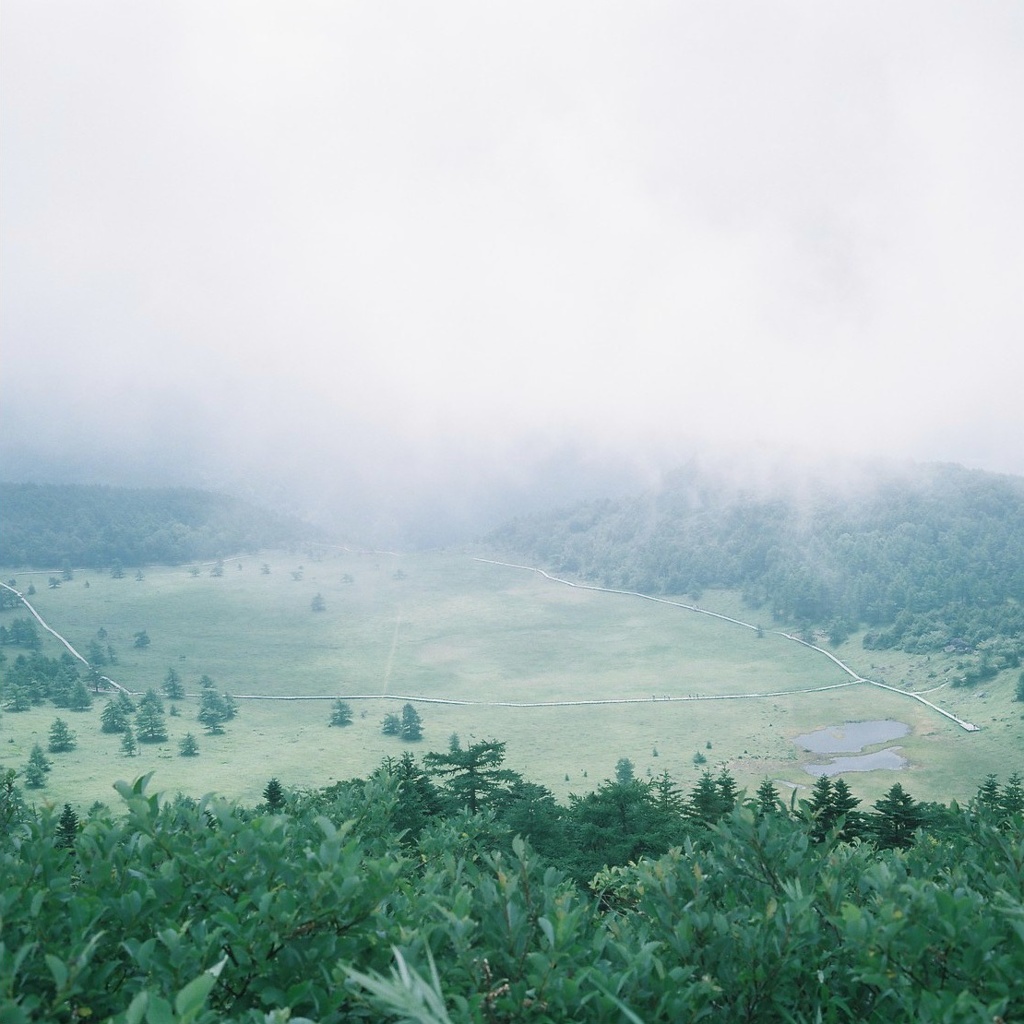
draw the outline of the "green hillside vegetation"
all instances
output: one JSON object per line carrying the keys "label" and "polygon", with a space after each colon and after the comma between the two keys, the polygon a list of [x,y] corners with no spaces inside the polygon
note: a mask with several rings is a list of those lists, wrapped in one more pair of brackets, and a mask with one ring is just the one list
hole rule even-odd
{"label": "green hillside vegetation", "polygon": [[699,595],[712,588],[740,589],[747,605],[771,621],[796,622],[821,629],[837,644],[862,628],[864,648],[927,654],[947,650],[976,656],[961,678],[969,686],[1019,663],[1024,643],[1024,479],[931,464],[901,471],[874,471],[842,486],[818,478],[778,487],[747,488],[691,466],[673,475],[659,491],[633,498],[588,503],[560,511],[520,518],[496,530],[488,539],[495,548],[561,573],[610,586],[656,594]]}
{"label": "green hillside vegetation", "polygon": [[98,486],[0,483],[0,563],[10,566],[63,568],[127,566],[135,567],[154,563],[177,564],[276,547],[313,537],[312,529],[300,521],[262,509],[230,496],[185,488],[139,489]]}
{"label": "green hillside vegetation", "polygon": [[408,758],[385,760],[366,778],[298,792],[271,777],[257,806],[215,799],[160,799],[140,780],[120,784],[118,809],[26,808],[10,772],[0,778],[0,923],[0,1019],[8,1022],[97,1020],[125,1024],[395,1020],[437,1024],[508,1022],[773,1022],[1010,1021],[1024,1015],[1024,820],[1021,781],[985,779],[965,811],[953,805],[922,805],[897,784],[870,807],[861,807],[837,781],[787,810],[768,781],[745,800],[727,774],[705,775],[688,795],[631,778],[628,762],[588,797],[559,810],[547,790],[502,767],[502,743],[490,741],[426,756],[427,772]]}

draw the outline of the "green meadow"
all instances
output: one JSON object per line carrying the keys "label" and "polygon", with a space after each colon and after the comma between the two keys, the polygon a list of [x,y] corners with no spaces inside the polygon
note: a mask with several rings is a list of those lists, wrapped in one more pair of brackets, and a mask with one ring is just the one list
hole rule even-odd
{"label": "green meadow", "polygon": [[[0,764],[19,769],[58,715],[78,734],[74,751],[49,755],[54,763],[46,788],[28,792],[35,801],[113,802],[112,782],[154,771],[156,789],[197,795],[211,791],[254,803],[271,775],[289,787],[316,787],[371,771],[384,757],[445,748],[454,732],[464,744],[493,737],[507,742],[507,764],[562,797],[594,788],[627,756],[641,777],[668,772],[687,789],[705,768],[727,767],[751,792],[766,775],[784,789],[806,794],[815,779],[803,767],[816,759],[795,747],[794,736],[849,721],[896,719],[911,727],[908,736],[892,743],[909,762],[905,769],[846,774],[856,794],[871,802],[898,780],[918,799],[963,799],[973,794],[985,773],[1007,774],[1020,766],[1024,725],[1008,671],[976,691],[949,687],[954,659],[864,651],[857,635],[834,652],[860,674],[915,691],[981,728],[971,734],[909,697],[862,683],[824,690],[851,678],[822,654],[772,633],[766,620],[763,633],[667,604],[566,586],[530,571],[491,564],[464,554],[333,553],[320,557],[275,551],[227,560],[220,577],[210,567],[148,567],[142,580],[82,571],[56,589],[47,588],[49,574],[4,570],[23,592],[34,581],[33,605],[45,620],[83,654],[102,628],[118,659],[102,671],[133,692],[158,689],[172,666],[182,677],[188,695],[167,720],[170,738],[129,758],[120,753],[120,737],[100,732],[101,693],[88,713],[44,707],[0,716]],[[221,736],[207,736],[196,719],[198,682],[204,673],[237,699],[240,711]],[[380,733],[381,719],[413,698],[424,723],[424,740],[407,746]],[[756,623],[759,617],[725,592],[703,595],[700,606]],[[349,699],[354,721],[345,729],[328,726],[331,700]],[[200,756],[179,757],[178,742],[189,731],[198,737]],[[151,641],[144,650],[133,647],[133,635],[144,629]],[[58,655],[59,643],[47,636],[43,653]],[[25,615],[25,609],[0,613],[0,622]],[[310,607],[319,593],[325,610]]]}

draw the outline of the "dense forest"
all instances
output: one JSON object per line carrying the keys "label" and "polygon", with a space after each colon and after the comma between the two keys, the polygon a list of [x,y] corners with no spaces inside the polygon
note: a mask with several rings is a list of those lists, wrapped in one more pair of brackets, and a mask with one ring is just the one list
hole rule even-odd
{"label": "dense forest", "polygon": [[153,563],[176,564],[294,543],[313,536],[312,528],[292,518],[277,514],[226,495],[185,488],[135,489],[99,486],[0,483],[0,562],[7,566],[78,567],[138,566]]}
{"label": "dense forest", "polygon": [[835,644],[860,627],[867,627],[864,646],[922,653],[948,648],[963,651],[991,650],[989,670],[1014,663],[1024,651],[1024,480],[945,465],[920,466],[861,475],[856,485],[809,478],[800,483],[752,488],[690,465],[671,476],[659,490],[638,497],[588,503],[546,514],[519,518],[495,530],[487,540],[498,550],[601,585],[645,592],[698,597],[706,588],[739,588],[750,606],[778,620],[806,624],[825,631]]}
{"label": "dense forest", "polygon": [[259,806],[149,794],[146,779],[117,784],[123,802],[115,811],[27,807],[13,771],[0,772],[0,1021],[112,1020],[121,1024],[318,1021],[517,1022],[850,1022],[1019,1020],[1024,1012],[1024,792],[1016,775],[1003,785],[990,776],[967,807],[919,804],[898,785],[863,813],[840,780],[822,779],[810,800],[786,807],[767,781],[752,798],[736,792],[727,774],[706,775],[688,796],[664,782],[639,782],[620,761],[615,778],[561,809],[542,788],[502,768],[503,744],[489,741],[384,763],[370,777],[296,793],[270,778]]}

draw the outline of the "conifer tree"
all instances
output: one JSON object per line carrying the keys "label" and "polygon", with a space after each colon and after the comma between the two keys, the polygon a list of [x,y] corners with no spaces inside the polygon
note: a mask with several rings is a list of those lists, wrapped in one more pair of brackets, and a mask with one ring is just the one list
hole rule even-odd
{"label": "conifer tree", "polygon": [[153,743],[166,741],[168,737],[162,701],[153,689],[149,689],[141,700],[136,715],[136,728],[138,742]]}
{"label": "conifer tree", "polygon": [[108,733],[122,733],[128,725],[128,719],[121,703],[114,699],[107,701],[101,713],[101,731]]}
{"label": "conifer tree", "polygon": [[1010,818],[1016,815],[1024,814],[1024,783],[1019,773],[1015,771],[1009,777],[1000,797],[1000,808],[1005,818]]}
{"label": "conifer tree", "polygon": [[765,778],[760,785],[755,796],[758,817],[762,817],[768,814],[782,811],[783,807],[779,792],[770,779]]}
{"label": "conifer tree", "polygon": [[125,756],[134,757],[138,752],[138,748],[134,733],[130,724],[126,724],[122,737],[121,746],[121,751]]}
{"label": "conifer tree", "polygon": [[26,765],[23,774],[26,786],[31,789],[38,789],[44,787],[46,783],[46,772],[38,765],[30,761]]}
{"label": "conifer tree", "polygon": [[286,800],[283,789],[278,779],[275,777],[270,779],[263,792],[263,797],[268,806],[271,811],[277,811],[281,809],[285,806]]}
{"label": "conifer tree", "polygon": [[348,703],[340,699],[333,702],[329,725],[342,727],[351,724],[352,720],[352,712]]}
{"label": "conifer tree", "polygon": [[189,732],[185,736],[180,742],[179,747],[179,755],[185,757],[193,757],[198,756],[199,752],[198,744],[193,734]]}
{"label": "conifer tree", "polygon": [[51,772],[52,764],[46,756],[40,744],[36,743],[31,750],[28,762],[28,766],[33,766],[43,773]]}
{"label": "conifer tree", "polygon": [[416,742],[422,739],[423,731],[421,717],[411,703],[406,703],[403,708],[400,731],[401,738],[408,742]]}
{"label": "conifer tree", "polygon": [[844,819],[844,824],[839,837],[846,841],[850,841],[862,835],[864,824],[863,816],[855,809],[861,802],[852,793],[844,779],[840,777],[833,783],[830,805],[831,818],[833,823],[837,823],[840,818]]}
{"label": "conifer tree", "polygon": [[906,849],[913,845],[915,832],[924,824],[925,816],[921,806],[902,787],[899,783],[895,783],[885,795],[874,804],[875,816],[872,825],[876,845],[882,849],[897,848]]}
{"label": "conifer tree", "polygon": [[82,679],[78,678],[71,688],[67,705],[70,710],[77,711],[86,711],[91,709],[92,705],[92,697]]}
{"label": "conifer tree", "polygon": [[165,696],[170,700],[182,700],[185,696],[185,690],[180,675],[172,665],[168,670],[162,685],[162,689]]}
{"label": "conifer tree", "polygon": [[66,723],[58,717],[52,724],[49,733],[49,739],[48,748],[50,752],[58,753],[73,750],[76,744],[75,734],[71,732]]}
{"label": "conifer tree", "polygon": [[69,804],[65,803],[56,828],[55,837],[55,845],[73,852],[80,826],[78,816]]}

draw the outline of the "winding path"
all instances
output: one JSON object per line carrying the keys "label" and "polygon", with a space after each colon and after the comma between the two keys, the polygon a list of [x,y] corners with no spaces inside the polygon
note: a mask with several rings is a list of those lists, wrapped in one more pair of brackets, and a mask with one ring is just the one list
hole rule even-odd
{"label": "winding path", "polygon": [[[741,627],[757,631],[760,627],[736,618],[686,603],[636,592],[581,583],[555,576],[538,567],[505,562],[476,556],[475,561],[511,568],[534,572],[553,582],[578,589],[627,596],[671,606],[726,621]],[[828,658],[851,677],[851,683],[815,689],[832,689],[841,686],[864,683],[916,700],[970,732],[979,731],[979,727],[962,719],[921,696],[863,676],[827,650],[784,631],[778,630],[769,630],[773,635],[777,635],[815,651]],[[750,693],[746,694],[689,698],[666,698],[679,700],[694,699],[712,700],[717,699],[759,698],[782,695]],[[784,693],[805,693],[817,690],[798,690]]]}
{"label": "winding path", "polygon": [[[868,684],[920,702],[969,732],[979,731],[977,726],[965,721],[921,696],[862,676],[830,652],[789,633],[779,630],[769,630],[773,635],[777,635],[815,651],[828,658],[851,677],[849,682],[792,690],[728,694],[617,698],[529,702],[468,700],[381,693],[280,696],[261,694],[231,694],[233,698],[243,700],[291,701],[322,700],[392,700],[412,703],[482,707],[535,708],[687,702],[702,701],[761,699],[835,690],[858,684]],[[756,632],[761,627],[736,618],[686,603],[637,592],[582,583],[554,576],[541,568],[479,557],[474,558],[478,562],[536,573],[552,582],[578,589],[630,597],[670,606],[719,619]],[[1,581],[0,587],[15,595],[43,628],[61,643],[72,656],[91,669],[88,660],[44,620],[21,592]],[[385,688],[390,681],[391,665],[397,644],[400,622],[398,618],[385,673]],[[106,675],[102,680],[121,692],[135,694]]]}

